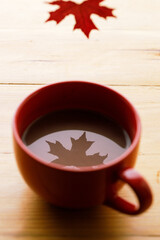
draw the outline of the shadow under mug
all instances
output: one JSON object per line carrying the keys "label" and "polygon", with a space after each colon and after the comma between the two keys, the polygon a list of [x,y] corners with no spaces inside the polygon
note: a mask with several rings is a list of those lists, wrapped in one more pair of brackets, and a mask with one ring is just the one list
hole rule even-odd
{"label": "shadow under mug", "polygon": [[[134,215],[144,212],[151,204],[152,200],[152,194],[149,186],[144,178],[133,168],[137,156],[141,130],[141,124],[137,112],[131,103],[123,96],[117,92],[107,87],[95,83],[79,81],[66,81],[47,85],[32,93],[23,100],[16,111],[13,122],[13,136],[14,150],[18,166],[23,177],[28,185],[39,195],[47,201],[52,203],[56,206],[67,208],[83,208],[95,206],[100,204],[104,204],[124,213]],[[29,124],[39,117],[51,112],[65,109],[78,109],[93,110],[101,113],[113,119],[127,131],[131,139],[131,145],[124,153],[117,158],[105,164],[100,164],[94,169],[91,167],[82,167],[70,169],[56,163],[50,164],[44,161],[29,151],[21,139],[23,133]],[[138,205],[133,204],[122,198],[118,195],[118,191],[124,183],[127,183],[135,193],[139,201]]]}

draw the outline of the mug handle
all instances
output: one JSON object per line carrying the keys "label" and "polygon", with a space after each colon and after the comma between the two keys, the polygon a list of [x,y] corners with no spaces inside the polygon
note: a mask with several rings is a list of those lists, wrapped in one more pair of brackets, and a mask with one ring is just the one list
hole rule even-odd
{"label": "mug handle", "polygon": [[152,201],[152,194],[149,186],[145,179],[137,172],[133,168],[130,168],[122,170],[119,173],[119,179],[128,184],[132,188],[136,195],[139,201],[139,206],[137,206],[125,200],[116,194],[118,193],[112,190],[112,194],[111,192],[109,198],[104,204],[108,206],[109,206],[114,209],[126,214],[132,215],[136,215],[141,213],[143,212],[151,205]]}

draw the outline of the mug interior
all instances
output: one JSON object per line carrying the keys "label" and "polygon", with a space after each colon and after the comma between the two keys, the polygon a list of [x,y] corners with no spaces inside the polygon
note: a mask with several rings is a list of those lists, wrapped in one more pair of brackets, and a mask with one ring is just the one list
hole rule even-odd
{"label": "mug interior", "polygon": [[138,141],[140,132],[140,121],[137,113],[135,109],[131,103],[124,97],[120,94],[113,90],[107,87],[98,84],[86,82],[76,81],[75,82],[71,81],[72,82],[65,82],[57,83],[45,86],[31,94],[21,103],[16,112],[15,119],[14,117],[15,130],[19,138],[21,139],[21,137],[28,125],[38,118],[48,113],[59,110],[74,109],[79,109],[95,111],[100,113],[112,119],[122,127],[126,130],[130,137],[132,144]]}

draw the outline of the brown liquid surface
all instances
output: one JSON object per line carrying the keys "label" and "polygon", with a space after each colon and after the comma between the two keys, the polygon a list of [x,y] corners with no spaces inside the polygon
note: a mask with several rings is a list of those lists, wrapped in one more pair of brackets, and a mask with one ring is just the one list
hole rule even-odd
{"label": "brown liquid surface", "polygon": [[40,118],[35,121],[27,128],[22,137],[22,139],[25,144],[30,150],[33,153],[42,159],[47,162],[61,164],[70,167],[91,166],[95,166],[103,163],[104,164],[118,157],[130,146],[131,142],[127,132],[118,125],[112,121],[100,114],[91,111],[77,110],[67,110],[63,111],[59,111],[51,113]]}

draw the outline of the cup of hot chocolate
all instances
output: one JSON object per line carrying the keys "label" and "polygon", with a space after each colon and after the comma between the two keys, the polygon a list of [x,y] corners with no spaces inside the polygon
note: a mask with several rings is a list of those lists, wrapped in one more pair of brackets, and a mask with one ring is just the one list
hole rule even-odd
{"label": "cup of hot chocolate", "polygon": [[[47,201],[57,206],[65,208],[84,208],[104,204],[124,213],[132,215],[142,213],[151,205],[152,199],[152,194],[149,186],[147,182],[138,172],[134,170],[134,165],[136,161],[140,139],[141,125],[139,116],[133,105],[123,96],[114,90],[105,86],[94,83],[81,81],[67,81],[47,85],[32,93],[22,101],[16,111],[13,122],[13,139],[15,156],[20,171],[27,184],[39,195]],[[137,206],[124,199],[119,196],[118,191],[126,182],[135,193],[139,202]]]}

